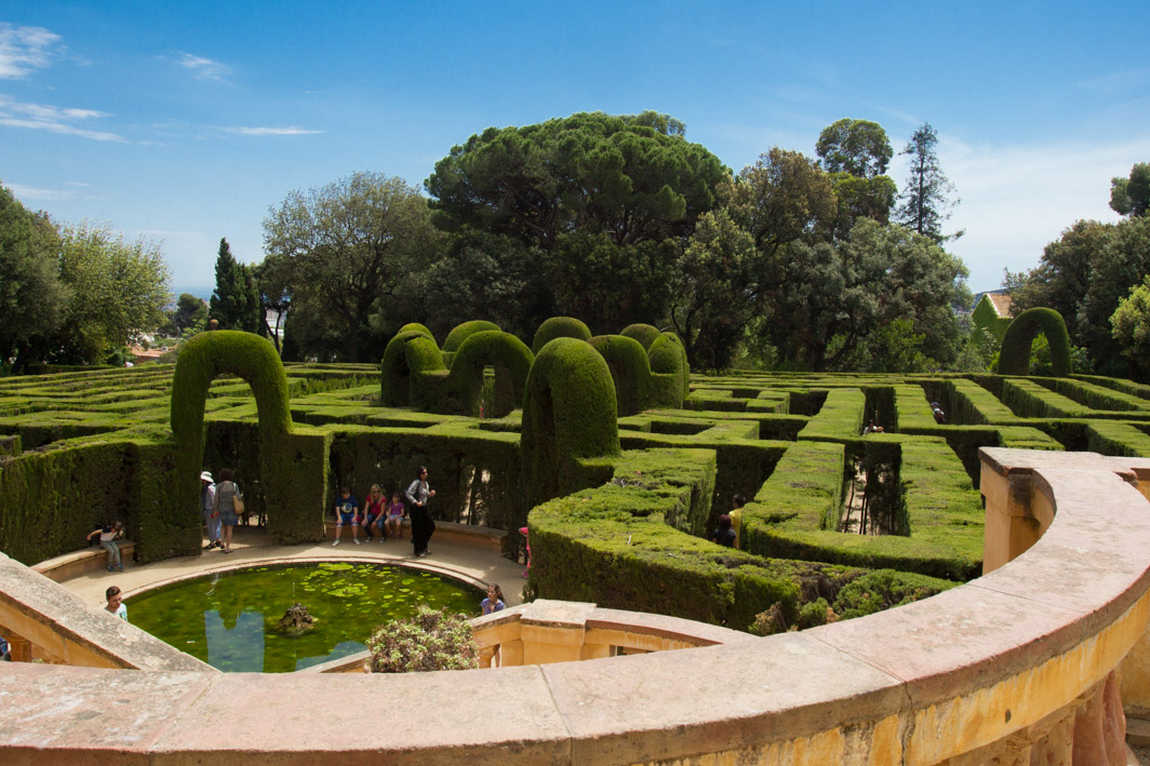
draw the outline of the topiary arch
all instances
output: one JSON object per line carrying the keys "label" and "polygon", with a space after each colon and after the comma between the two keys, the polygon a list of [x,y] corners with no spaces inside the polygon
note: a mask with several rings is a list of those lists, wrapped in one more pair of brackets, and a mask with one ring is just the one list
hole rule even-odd
{"label": "topiary arch", "polygon": [[179,494],[178,513],[194,515],[195,536],[199,534],[199,476],[204,449],[204,409],[209,388],[214,378],[225,373],[237,374],[250,385],[257,405],[260,442],[260,471],[263,478],[265,504],[269,512],[269,528],[281,543],[322,538],[322,524],[315,524],[311,513],[322,510],[326,489],[326,469],[320,471],[320,482],[314,482],[301,469],[303,465],[325,467],[327,455],[315,455],[316,451],[326,452],[327,438],[293,434],[287,379],[280,357],[268,340],[252,333],[225,330],[200,333],[182,344],[173,377],[170,422],[175,439]]}
{"label": "topiary arch", "polygon": [[998,370],[1002,375],[1028,375],[1031,346],[1038,332],[1044,332],[1049,345],[1054,376],[1063,377],[1070,373],[1070,344],[1067,329],[1063,318],[1059,312],[1050,308],[1038,307],[1024,311],[1011,322],[1004,335],[1000,352]]}

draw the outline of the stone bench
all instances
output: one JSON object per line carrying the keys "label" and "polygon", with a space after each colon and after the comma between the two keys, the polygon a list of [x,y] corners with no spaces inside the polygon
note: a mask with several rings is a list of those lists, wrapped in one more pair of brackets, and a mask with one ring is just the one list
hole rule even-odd
{"label": "stone bench", "polygon": [[[30,568],[57,582],[64,582],[89,572],[106,570],[107,554],[104,548],[99,545],[68,553],[38,563]],[[135,545],[134,541],[123,539],[117,541],[121,556],[121,561],[126,564],[133,558]]]}
{"label": "stone bench", "polygon": [[[507,536],[509,531],[482,526],[443,521],[435,521],[436,529],[431,544],[433,548],[436,542],[448,542],[484,548],[498,554],[503,552],[503,541]],[[334,540],[336,525],[334,519],[329,517],[324,519],[325,536]],[[410,518],[404,518],[402,524],[403,540],[411,541],[411,527]],[[345,543],[351,540],[351,532],[344,531],[343,538]],[[361,538],[365,537],[361,529]]]}

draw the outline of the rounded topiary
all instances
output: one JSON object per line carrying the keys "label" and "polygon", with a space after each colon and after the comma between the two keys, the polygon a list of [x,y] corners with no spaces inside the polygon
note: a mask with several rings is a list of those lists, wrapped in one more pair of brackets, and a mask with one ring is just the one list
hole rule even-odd
{"label": "rounded topiary", "polygon": [[423,324],[416,322],[412,322],[402,326],[397,333],[397,335],[406,332],[419,332],[429,337],[434,337],[432,332]]}
{"label": "rounded topiary", "polygon": [[1068,333],[1064,320],[1059,312],[1050,308],[1039,307],[1025,310],[1011,322],[1004,335],[999,358],[998,373],[1004,375],[1029,375],[1029,363],[1032,343],[1039,331],[1044,332],[1049,345],[1054,376],[1061,377],[1070,373],[1070,345]]}
{"label": "rounded topiary", "polygon": [[529,507],[557,496],[580,484],[579,465],[581,459],[620,454],[616,396],[610,371],[604,358],[588,342],[572,338],[558,338],[547,343],[536,357],[527,380],[520,445]]}
{"label": "rounded topiary", "polygon": [[416,615],[408,619],[394,621],[379,627],[369,639],[367,644],[371,655],[368,666],[372,673],[424,672],[440,670],[473,669],[478,667],[478,650],[470,624],[465,615],[436,610],[421,604]]}
{"label": "rounded topiary", "polygon": [[537,355],[548,342],[556,338],[574,338],[586,341],[592,337],[592,333],[586,324],[577,318],[569,317],[551,317],[543,322],[536,331],[532,345],[532,351]]}
{"label": "rounded topiary", "polygon": [[634,414],[648,408],[648,391],[651,380],[651,370],[647,352],[638,340],[621,335],[607,335],[592,337],[589,342],[604,358],[607,363],[612,376],[616,391],[618,414],[622,416]]}
{"label": "rounded topiary", "polygon": [[[425,338],[434,345],[434,339],[430,332],[423,329],[402,329],[388,343],[381,361],[381,401],[384,406],[400,407],[410,405],[410,370],[407,363],[406,346],[408,342],[416,338]],[[413,327],[405,324],[405,328]]]}
{"label": "rounded topiary", "polygon": [[447,353],[457,352],[468,337],[479,332],[494,331],[498,332],[502,329],[493,322],[482,320],[473,320],[459,324],[450,331],[443,344],[442,350]]}
{"label": "rounded topiary", "polygon": [[641,344],[644,349],[649,349],[652,343],[661,335],[661,331],[653,325],[641,323],[636,323],[627,326],[618,334],[632,338]]}

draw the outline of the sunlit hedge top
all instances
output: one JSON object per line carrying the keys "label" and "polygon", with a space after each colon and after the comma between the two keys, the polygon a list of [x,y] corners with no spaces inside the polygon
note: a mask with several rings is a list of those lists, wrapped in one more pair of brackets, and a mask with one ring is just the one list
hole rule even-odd
{"label": "sunlit hedge top", "polygon": [[219,330],[200,333],[184,343],[181,347],[173,379],[170,418],[172,429],[178,441],[199,445],[202,435],[204,406],[209,386],[214,378],[223,373],[233,373],[247,381],[252,389],[257,403],[260,432],[263,439],[276,439],[290,432],[292,423],[288,404],[289,396],[286,375],[281,361],[270,341],[255,334],[238,331]]}
{"label": "sunlit hedge top", "polygon": [[553,339],[563,337],[580,339],[586,341],[592,337],[592,333],[586,324],[577,318],[569,317],[551,317],[543,322],[536,331],[532,345],[532,351],[538,355],[543,347]]}
{"label": "sunlit hedge top", "polygon": [[661,334],[659,329],[653,325],[642,323],[637,323],[629,325],[621,330],[619,334],[633,339],[640,343],[644,349],[649,349],[651,345]]}
{"label": "sunlit hedge top", "polygon": [[1044,332],[1049,345],[1054,376],[1067,376],[1070,371],[1070,345],[1068,333],[1064,320],[1059,312],[1051,308],[1037,307],[1022,312],[1008,327],[1003,338],[999,360],[999,373],[1005,375],[1028,375],[1031,346],[1038,332]]}
{"label": "sunlit hedge top", "polygon": [[423,324],[416,322],[404,324],[400,329],[396,335],[411,331],[419,332],[430,337],[434,337],[432,332]]}
{"label": "sunlit hedge top", "polygon": [[461,323],[452,329],[444,341],[442,350],[447,353],[458,351],[466,339],[474,333],[486,331],[500,331],[500,327],[492,322],[484,320],[474,320]]}

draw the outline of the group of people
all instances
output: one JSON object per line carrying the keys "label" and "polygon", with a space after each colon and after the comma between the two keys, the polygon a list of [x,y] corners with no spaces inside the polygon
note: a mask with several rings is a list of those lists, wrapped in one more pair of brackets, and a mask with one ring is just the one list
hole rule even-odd
{"label": "group of people", "polygon": [[371,486],[367,500],[366,507],[362,508],[347,486],[342,487],[334,508],[336,521],[335,537],[332,546],[341,544],[344,527],[351,527],[353,543],[361,545],[360,532],[362,528],[368,541],[375,539],[382,543],[391,535],[402,540],[402,527],[404,518],[410,518],[413,555],[421,558],[431,554],[428,545],[436,527],[428,509],[428,501],[437,494],[430,486],[428,480],[429,473],[427,467],[420,467],[416,476],[402,495],[398,490],[393,492],[389,503],[378,483]]}
{"label": "group of people", "polygon": [[208,543],[203,550],[219,549],[226,554],[232,553],[232,541],[234,528],[237,524],[243,496],[234,479],[234,475],[231,469],[223,467],[220,471],[219,481],[215,482],[211,473],[205,470],[201,474],[201,507],[203,522],[206,528]]}

